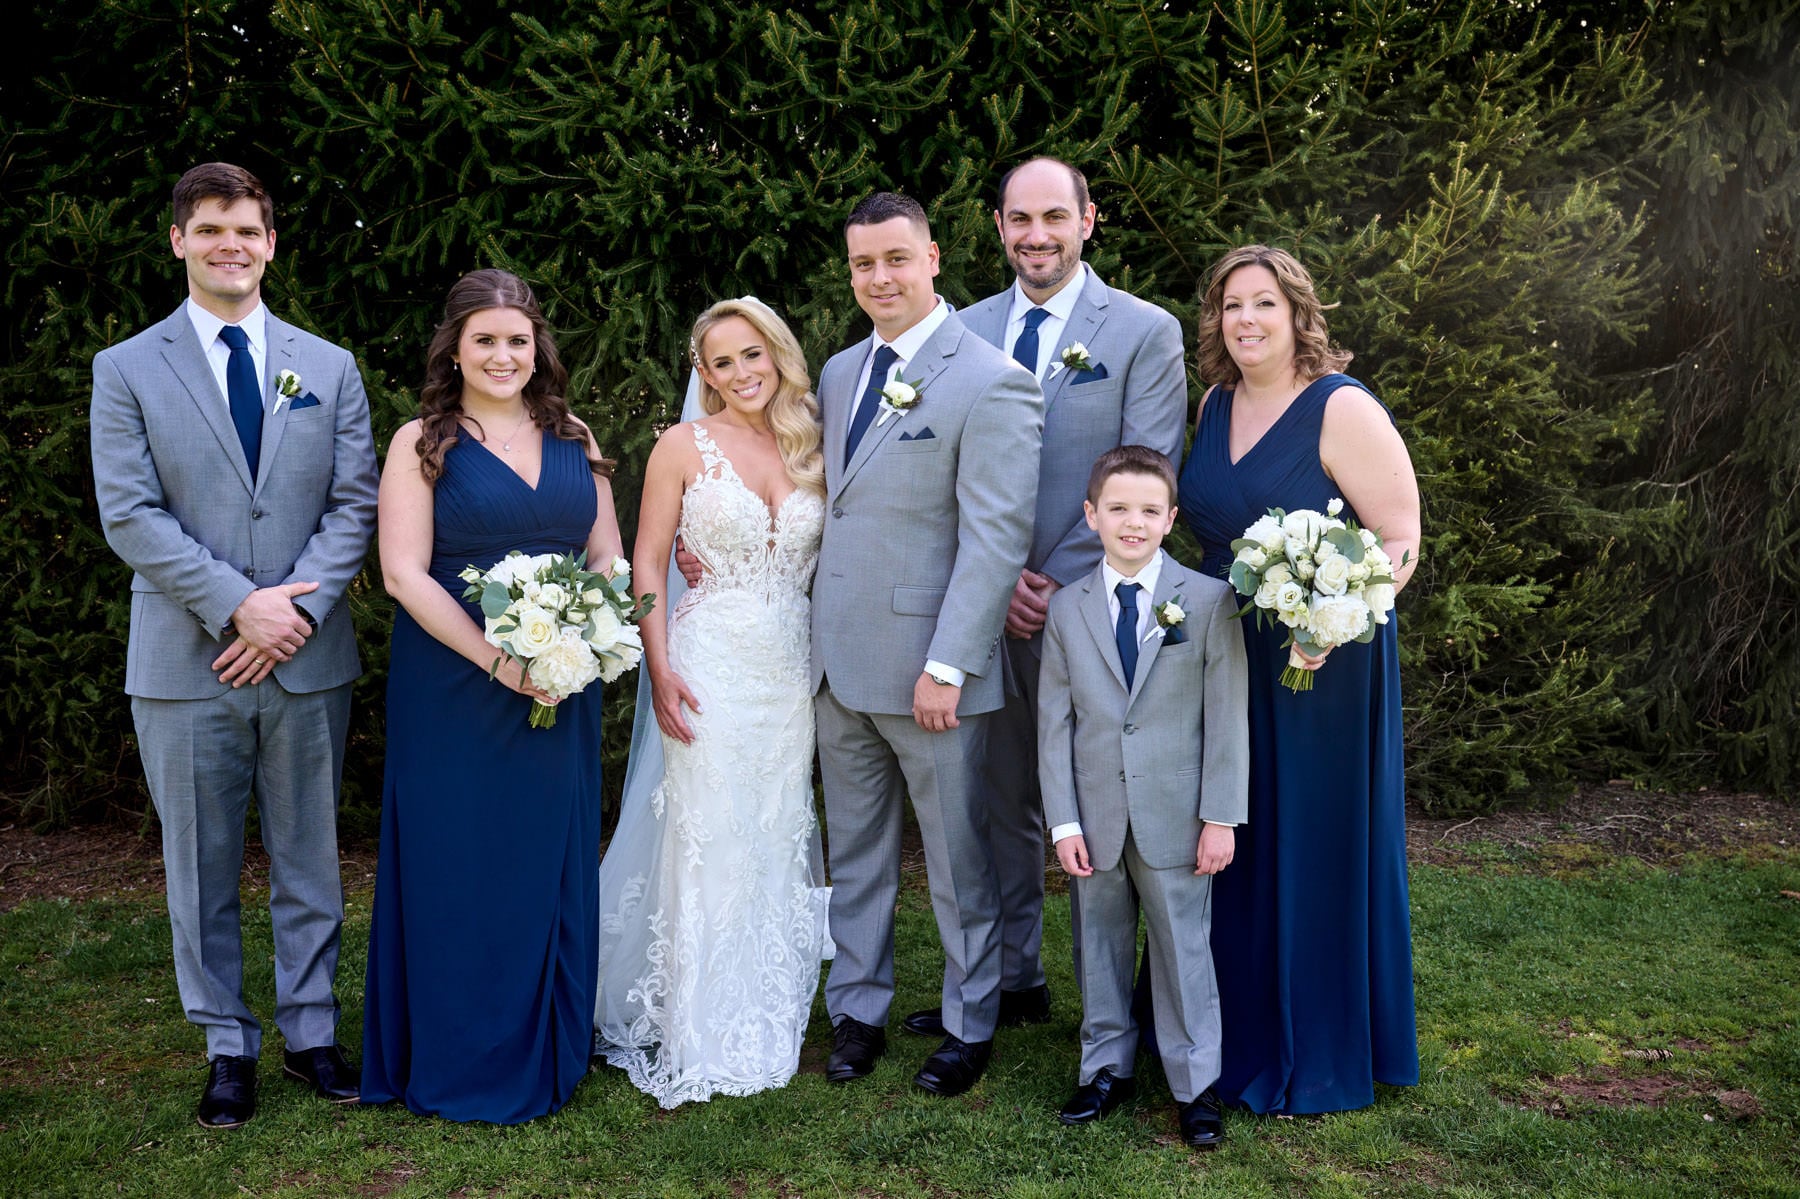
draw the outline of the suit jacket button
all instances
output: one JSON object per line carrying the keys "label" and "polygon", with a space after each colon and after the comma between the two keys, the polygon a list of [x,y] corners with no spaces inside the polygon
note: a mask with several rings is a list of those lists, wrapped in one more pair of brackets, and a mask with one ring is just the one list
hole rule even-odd
{"label": "suit jacket button", "polygon": [[1134,725],[1128,723],[1123,726],[1123,732],[1127,735],[1133,734],[1136,730]]}
{"label": "suit jacket button", "polygon": [[252,519],[261,519],[264,514],[263,510],[256,509],[251,512]]}
{"label": "suit jacket button", "polygon": [[1123,783],[1126,779],[1125,772],[1121,771],[1118,776],[1118,780]]}
{"label": "suit jacket button", "polygon": [[833,518],[841,518],[844,514],[844,513],[841,507],[834,507],[832,511]]}
{"label": "suit jacket button", "polygon": [[246,578],[254,579],[254,568],[250,567],[246,567],[243,572]]}

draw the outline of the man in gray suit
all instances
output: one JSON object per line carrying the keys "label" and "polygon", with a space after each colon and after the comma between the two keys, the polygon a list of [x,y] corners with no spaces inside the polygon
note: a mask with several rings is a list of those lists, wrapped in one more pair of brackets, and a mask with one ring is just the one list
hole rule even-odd
{"label": "man in gray suit", "polygon": [[1032,375],[967,330],[934,290],[939,254],[921,205],[904,196],[880,192],[855,206],[845,230],[854,294],[874,325],[874,335],[831,358],[820,375],[828,511],[813,596],[812,663],[832,881],[831,929],[837,948],[824,993],[835,1031],[827,1078],[840,1082],[868,1074],[885,1047],[885,1026],[894,990],[893,921],[899,878],[903,796],[910,796],[923,838],[933,907],[946,957],[942,994],[944,1039],[913,1081],[942,1096],[966,1092],[987,1068],[998,1014],[1000,977],[998,902],[983,802],[977,788],[987,716],[1003,702],[997,648],[1010,593],[1029,549],[1042,429],[1042,397]]}
{"label": "man in gray suit", "polygon": [[277,1022],[285,1039],[284,1070],[336,1103],[358,1099],[358,1074],[336,1045],[338,1006],[333,989],[343,907],[336,839],[336,813],[352,682],[360,671],[346,589],[363,563],[375,521],[376,473],[366,396],[351,354],[274,318],[260,303],[260,279],[275,247],[271,200],[261,183],[243,168],[216,162],[191,169],[175,184],[171,246],[187,270],[188,298],[169,318],[94,358],[91,455],[107,542],[134,571],[126,683],[149,787],[160,819],[177,983],[187,1017],[205,1031],[210,1069],[197,1116],[204,1128],[237,1127],[253,1116],[261,1029],[242,996],[239,881],[248,801],[256,796],[262,840],[270,856]]}
{"label": "man in gray suit", "polygon": [[[1012,286],[960,314],[971,331],[1019,360],[1041,380],[1045,399],[1044,435],[1032,547],[1012,593],[1006,624],[1006,701],[990,722],[984,796],[1000,889],[1002,920],[1001,1025],[1047,1021],[1051,1009],[1041,957],[1044,886],[1044,830],[1036,770],[1036,691],[1047,603],[1056,590],[1088,574],[1101,558],[1100,542],[1082,516],[1088,471],[1099,453],[1121,444],[1144,444],[1179,463],[1188,410],[1181,326],[1167,311],[1106,285],[1081,259],[1082,245],[1093,233],[1096,214],[1083,173],[1060,160],[1035,157],[1002,177],[994,220],[1016,279]],[[904,1028],[926,1036],[942,1032],[941,1012],[928,1008],[905,1017]]]}
{"label": "man in gray suit", "polygon": [[1079,951],[1083,1008],[1079,1089],[1059,1114],[1065,1125],[1097,1120],[1130,1097],[1139,1030],[1130,1007],[1139,907],[1148,926],[1158,1047],[1186,1144],[1211,1149],[1223,1140],[1219,1101],[1211,1088],[1219,1076],[1221,1037],[1217,989],[1210,951],[1211,876],[1231,862],[1237,825],[1247,819],[1249,758],[1245,653],[1232,590],[1224,581],[1194,574],[1159,550],[1174,521],[1176,476],[1167,458],[1145,447],[1127,444],[1102,454],[1092,471],[1087,512],[1105,547],[1103,563],[1051,601],[1041,676],[1039,770],[1051,838],[1080,903]]}

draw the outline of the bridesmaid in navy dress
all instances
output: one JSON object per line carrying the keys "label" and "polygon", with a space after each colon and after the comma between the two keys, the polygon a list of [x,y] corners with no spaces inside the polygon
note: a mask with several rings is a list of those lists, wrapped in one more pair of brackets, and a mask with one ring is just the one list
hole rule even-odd
{"label": "bridesmaid in navy dress", "polygon": [[[1403,818],[1404,785],[1396,619],[1390,619],[1370,644],[1347,644],[1306,662],[1316,673],[1311,692],[1293,693],[1277,681],[1288,658],[1284,627],[1260,628],[1248,615],[1243,622],[1250,677],[1251,802],[1249,823],[1238,830],[1236,861],[1214,883],[1212,942],[1221,1000],[1223,1099],[1261,1113],[1302,1114],[1354,1109],[1373,1103],[1373,1082],[1415,1085],[1418,1074]],[[1305,269],[1286,252],[1253,245],[1230,252],[1212,271],[1202,305],[1199,331],[1201,376],[1210,383],[1181,479],[1180,508],[1203,549],[1202,571],[1223,577],[1232,559],[1230,542],[1270,507],[1323,509],[1333,497],[1345,500],[1345,515],[1380,533],[1396,564],[1408,551],[1416,561],[1420,537],[1419,494],[1409,457],[1388,411],[1362,383],[1338,372],[1351,355],[1330,345],[1320,303]],[[1395,572],[1402,587],[1412,571],[1412,560]]]}
{"label": "bridesmaid in navy dress", "polygon": [[499,652],[485,641],[480,608],[461,599],[465,566],[487,568],[514,549],[530,554],[587,550],[590,563],[609,564],[621,550],[606,462],[561,395],[568,379],[531,290],[510,273],[483,269],[455,284],[430,347],[419,416],[393,437],[380,486],[380,559],[386,587],[398,602],[391,649],[380,853],[369,953],[364,1035],[364,1103],[401,1100],[414,1112],[464,1121],[522,1122],[561,1108],[587,1070],[596,987],[601,695],[597,686],[563,700],[553,728],[529,727],[530,699],[547,699],[507,660],[489,677]]}

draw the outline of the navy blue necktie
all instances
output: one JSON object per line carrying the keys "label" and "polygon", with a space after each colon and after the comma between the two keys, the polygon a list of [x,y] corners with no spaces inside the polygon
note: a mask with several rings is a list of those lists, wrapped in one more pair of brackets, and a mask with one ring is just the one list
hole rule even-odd
{"label": "navy blue necktie", "polygon": [[1142,588],[1139,584],[1121,581],[1115,589],[1119,602],[1119,612],[1115,632],[1115,638],[1127,688],[1133,685],[1138,656],[1136,596]]}
{"label": "navy blue necktie", "polygon": [[228,398],[231,416],[247,460],[252,481],[257,478],[263,422],[262,395],[247,335],[239,326],[227,325],[220,330],[220,338],[231,349],[226,373]]}
{"label": "navy blue necktie", "polygon": [[1038,328],[1050,314],[1045,308],[1034,307],[1025,314],[1024,327],[1013,347],[1012,357],[1035,375],[1038,370],[1040,347]]}
{"label": "navy blue necktie", "polygon": [[864,434],[870,425],[878,408],[882,390],[887,384],[889,371],[898,358],[897,353],[888,345],[878,345],[874,352],[868,383],[860,399],[848,431],[845,455],[846,464],[854,454]]}

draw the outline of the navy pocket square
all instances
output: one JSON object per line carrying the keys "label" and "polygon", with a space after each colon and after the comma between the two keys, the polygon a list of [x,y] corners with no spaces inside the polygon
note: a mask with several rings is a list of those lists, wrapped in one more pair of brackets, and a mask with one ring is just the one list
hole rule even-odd
{"label": "navy pocket square", "polygon": [[290,402],[290,411],[296,411],[307,408],[319,406],[321,402],[318,397],[310,391]]}
{"label": "navy pocket square", "polygon": [[1174,646],[1182,644],[1187,640],[1184,625],[1178,624],[1173,626],[1165,627],[1164,646]]}
{"label": "navy pocket square", "polygon": [[1071,386],[1078,386],[1108,378],[1108,372],[1104,363],[1096,363],[1090,368],[1077,371],[1071,381]]}
{"label": "navy pocket square", "polygon": [[910,441],[921,441],[936,438],[933,432],[928,425],[915,433],[902,433],[899,440],[903,442]]}

